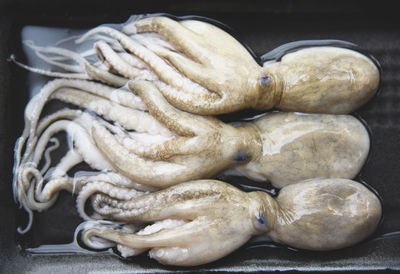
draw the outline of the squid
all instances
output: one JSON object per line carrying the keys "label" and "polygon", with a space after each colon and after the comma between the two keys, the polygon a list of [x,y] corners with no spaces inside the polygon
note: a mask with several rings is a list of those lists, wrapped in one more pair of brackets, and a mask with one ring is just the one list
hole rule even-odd
{"label": "squid", "polygon": [[[202,115],[211,115],[224,114],[248,108],[265,110],[275,108],[280,110],[310,113],[345,114],[352,112],[370,100],[378,90],[380,79],[379,65],[375,60],[351,48],[332,46],[313,46],[289,50],[281,57],[275,60],[269,60],[260,66],[243,45],[226,32],[212,24],[196,20],[177,21],[164,16],[152,16],[124,24],[121,31],[107,26],[100,26],[89,31],[76,40],[77,45],[93,38],[92,51],[80,53],[56,46],[41,47],[28,43],[38,56],[51,65],[62,68],[65,72],[52,72],[25,67],[37,72],[56,77],[88,79],[96,80],[119,87],[124,85],[130,80],[145,80],[152,81],[172,105],[181,110]],[[95,53],[99,59],[97,63],[89,62],[87,56]],[[70,60],[75,61],[76,65],[71,65]]]}
{"label": "squid", "polygon": [[[278,197],[273,198],[265,192],[257,191],[246,193],[222,181],[212,180],[202,180],[185,182],[171,187],[135,198],[125,199],[116,186],[109,186],[111,190],[105,193],[94,183],[87,184],[78,196],[78,204],[81,208],[89,197],[96,217],[83,216],[90,220],[82,226],[81,240],[87,247],[95,249],[107,248],[116,245],[122,256],[133,256],[148,250],[150,257],[163,264],[183,266],[191,266],[209,263],[227,255],[247,242],[253,235],[266,235],[274,241],[300,249],[315,250],[334,250],[350,246],[363,240],[374,232],[381,218],[381,206],[379,198],[365,186],[355,181],[344,179],[311,179],[281,188]],[[98,218],[113,220],[112,224],[92,220]],[[143,223],[147,226],[140,228]]]}
{"label": "squid", "polygon": [[116,171],[139,183],[159,188],[163,188],[181,182],[197,179],[209,178],[229,168],[234,170],[230,173],[240,174],[261,181],[269,180],[275,187],[280,187],[306,179],[318,177],[327,177],[352,178],[356,176],[368,156],[370,142],[368,132],[359,120],[349,115],[335,115],[284,113],[275,112],[263,115],[253,120],[229,124],[224,123],[213,117],[196,115],[179,110],[171,105],[152,82],[148,81],[129,82],[129,88],[139,96],[147,107],[150,114],[178,136],[155,146],[150,146],[146,149],[117,138],[104,127],[94,126],[91,131],[91,135],[96,145]]}

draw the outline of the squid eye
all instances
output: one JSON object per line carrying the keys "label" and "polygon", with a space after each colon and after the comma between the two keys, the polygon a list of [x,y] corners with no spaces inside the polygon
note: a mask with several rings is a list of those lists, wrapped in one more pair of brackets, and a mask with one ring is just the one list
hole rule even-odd
{"label": "squid eye", "polygon": [[266,220],[264,215],[263,214],[259,214],[261,215],[256,216],[256,218],[259,224],[264,225],[266,224]]}
{"label": "squid eye", "polygon": [[233,158],[235,162],[244,162],[249,161],[247,160],[251,157],[250,156],[248,153],[244,152],[236,152]]}
{"label": "squid eye", "polygon": [[233,122],[229,124],[232,125],[234,127],[239,127],[243,126],[243,122]]}
{"label": "squid eye", "polygon": [[268,74],[264,74],[260,79],[260,81],[259,79],[261,85],[264,86],[266,86],[270,84],[272,80],[271,76]]}

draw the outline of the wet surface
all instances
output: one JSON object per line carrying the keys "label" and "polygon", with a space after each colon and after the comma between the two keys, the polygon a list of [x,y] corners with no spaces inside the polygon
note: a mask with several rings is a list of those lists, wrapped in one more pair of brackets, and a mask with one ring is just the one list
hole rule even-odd
{"label": "wet surface", "polygon": [[[300,251],[274,244],[266,239],[261,239],[250,242],[239,250],[215,263],[197,268],[202,270],[213,269],[224,271],[244,269],[248,271],[262,270],[317,270],[321,269],[370,270],[386,268],[400,268],[400,198],[397,173],[400,168],[400,78],[399,74],[400,52],[400,21],[394,16],[382,20],[362,14],[349,15],[316,13],[311,15],[302,13],[295,14],[257,13],[208,13],[203,11],[198,14],[214,18],[231,27],[242,42],[246,44],[259,56],[283,44],[298,40],[323,39],[338,39],[357,44],[370,53],[381,63],[382,71],[381,93],[356,113],[369,125],[372,135],[372,145],[369,160],[361,171],[360,178],[374,188],[382,198],[384,219],[375,234],[365,241],[353,247],[331,252],[320,252]],[[63,255],[58,257],[28,256],[15,248],[17,243],[23,247],[37,247],[43,245],[55,244],[74,253],[75,248],[68,244],[72,242],[75,229],[82,220],[76,214],[74,197],[67,193],[63,193],[58,200],[56,206],[43,213],[35,214],[34,224],[30,232],[21,237],[16,234],[16,219],[24,220],[26,217],[24,211],[17,211],[12,199],[11,189],[13,144],[23,129],[23,110],[28,99],[27,72],[3,60],[12,53],[16,53],[20,60],[24,62],[19,35],[23,26],[37,24],[42,25],[74,28],[78,26],[82,28],[92,27],[105,22],[124,22],[129,16],[125,14],[113,14],[84,17],[78,14],[50,14],[46,17],[23,14],[3,18],[2,30],[8,26],[7,30],[0,32],[1,41],[13,41],[6,46],[2,45],[0,53],[2,74],[0,83],[3,93],[0,97],[1,121],[1,148],[4,156],[1,162],[1,181],[0,214],[4,218],[0,227],[1,258],[12,258],[10,265],[22,269],[30,268],[34,271],[60,269],[61,261],[75,263],[75,269],[102,269],[125,270],[139,269],[146,271],[158,269],[165,270],[176,269],[169,267],[164,267],[142,255],[126,261],[117,260],[114,256],[102,255],[85,257]],[[255,184],[249,180],[237,177],[219,177],[225,181],[233,183],[246,190],[265,187],[265,185]],[[257,114],[252,111],[244,111],[229,119],[235,120]],[[183,13],[194,13],[185,9]],[[273,193],[277,191],[267,186]]]}

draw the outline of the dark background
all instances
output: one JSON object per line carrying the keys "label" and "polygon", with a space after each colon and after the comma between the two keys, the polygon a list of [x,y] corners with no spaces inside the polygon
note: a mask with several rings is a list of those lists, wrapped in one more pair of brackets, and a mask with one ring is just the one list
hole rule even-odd
{"label": "dark background", "polygon": [[[46,0],[38,1],[10,0],[0,2],[0,152],[0,272],[8,273],[37,272],[85,272],[96,270],[105,272],[118,271],[128,271],[151,272],[158,269],[164,270],[181,269],[162,266],[142,255],[129,262],[107,255],[93,255],[34,256],[21,252],[17,244],[16,222],[19,214],[12,199],[11,186],[14,142],[23,130],[23,111],[28,98],[26,79],[26,72],[6,61],[10,54],[15,52],[22,61],[20,34],[21,28],[26,25],[37,25],[84,29],[104,23],[122,23],[132,14],[164,12],[176,15],[201,15],[215,19],[231,27],[236,37],[248,46],[259,56],[282,44],[298,40],[319,39],[338,39],[353,42],[371,53],[380,62],[383,72],[380,94],[356,113],[366,121],[372,133],[372,146],[370,158],[359,177],[377,190],[383,200],[384,220],[372,238],[354,247],[332,252],[316,252],[294,251],[284,247],[273,247],[248,245],[217,262],[188,270],[247,271],[262,271],[287,270],[310,271],[358,270],[379,271],[386,269],[400,269],[400,235],[381,236],[400,231],[400,183],[397,175],[400,168],[400,21],[396,1],[307,1],[303,0],[283,1],[150,1],[81,1],[73,0],[61,2]],[[68,243],[74,228],[80,221],[75,215],[72,196],[65,195],[60,198],[58,205],[69,206],[70,210],[52,210],[35,216],[35,225],[29,235],[32,246],[39,239],[61,243]],[[231,178],[232,182],[247,182],[243,179]],[[63,236],[55,238],[61,232]]]}

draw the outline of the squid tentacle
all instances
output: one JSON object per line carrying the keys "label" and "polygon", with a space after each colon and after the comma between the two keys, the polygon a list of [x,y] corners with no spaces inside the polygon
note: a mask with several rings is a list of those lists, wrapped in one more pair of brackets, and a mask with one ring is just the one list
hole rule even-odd
{"label": "squid tentacle", "polygon": [[171,42],[177,47],[191,58],[195,60],[199,63],[203,62],[200,56],[207,56],[207,51],[199,45],[201,38],[200,36],[192,31],[181,24],[173,20],[166,17],[149,17],[134,23],[136,28],[137,33],[150,32],[156,32],[160,34]]}
{"label": "squid tentacle", "polygon": [[[100,170],[105,169],[111,169],[111,167],[94,146],[87,132],[77,123],[66,120],[58,120],[45,129],[40,137],[35,141],[35,145],[27,158],[22,158],[22,164],[16,167],[14,191],[19,202],[25,205],[23,207],[33,207],[37,209],[42,209],[36,205],[38,204],[28,205],[24,204],[28,202],[26,199],[25,191],[31,191],[35,189],[36,196],[39,197],[38,193],[42,191],[43,181],[42,172],[45,172],[49,163],[45,161],[45,165],[41,172],[36,168],[39,164],[41,158],[48,142],[54,134],[62,130],[66,130],[74,140],[74,146],[78,148],[79,153],[73,149],[68,152],[61,160],[52,171],[50,176],[50,180],[55,177],[64,176],[69,169],[84,160],[90,164],[91,166]],[[38,200],[42,200],[40,197]]]}
{"label": "squid tentacle", "polygon": [[[78,73],[85,73],[84,69],[85,59],[78,54],[72,51],[61,48],[48,46],[44,47],[37,46],[31,41],[25,41],[23,43],[33,50],[38,57],[45,61],[45,62],[58,67],[66,71]],[[72,60],[79,64],[76,65],[70,65],[66,62],[61,62],[59,61]]]}
{"label": "squid tentacle", "polygon": [[[65,108],[49,115],[43,118],[40,122],[37,128],[35,136],[30,136],[29,146],[26,149],[20,163],[20,165],[26,164],[27,162],[31,161],[32,157],[31,157],[36,147],[37,142],[39,138],[43,132],[50,125],[54,122],[58,120],[73,120],[77,118],[82,115],[82,111],[78,110],[73,110]],[[59,143],[58,142],[57,138],[53,138],[48,140],[50,141]],[[49,161],[47,161],[45,165],[49,165]],[[43,173],[45,169],[43,166]]]}
{"label": "squid tentacle", "polygon": [[109,45],[101,41],[97,41],[94,46],[96,49],[100,58],[106,60],[111,66],[114,69],[120,74],[125,77],[129,79],[136,79],[155,80],[158,78],[155,74],[148,70],[139,69],[127,62],[123,58],[115,52],[113,50]]}
{"label": "squid tentacle", "polygon": [[71,73],[55,72],[37,68],[31,67],[16,60],[15,56],[13,54],[10,58],[11,61],[17,65],[31,72],[50,77],[60,78],[69,79],[89,80],[93,79],[86,73]]}
{"label": "squid tentacle", "polygon": [[128,64],[131,66],[141,70],[150,70],[150,69],[147,64],[140,59],[134,55],[130,54],[126,52],[121,52],[123,53],[118,53],[121,59],[122,59]]}
{"label": "squid tentacle", "polygon": [[86,213],[84,209],[85,204],[87,199],[93,194],[101,191],[107,193],[108,196],[121,200],[128,200],[134,198],[140,197],[140,196],[145,194],[145,192],[141,192],[133,189],[127,189],[112,185],[110,183],[101,181],[95,181],[86,184],[79,193],[77,200],[77,209],[78,213],[83,219],[87,220],[91,220],[94,218],[89,217]]}
{"label": "squid tentacle", "polygon": [[[76,52],[58,47],[41,47],[30,45],[38,56],[47,62],[66,70],[68,72],[57,72],[34,68],[17,61],[13,54],[10,58],[11,61],[29,71],[51,77],[68,79],[91,80],[95,80],[114,85],[112,86],[121,87],[129,80],[99,68],[91,64],[82,56]],[[75,61],[80,65],[71,66],[55,60],[56,59],[63,59],[61,58],[70,59]],[[52,58],[44,56],[45,53],[50,53],[57,54],[61,57],[52,57]],[[74,73],[74,71],[81,71],[81,72]]]}
{"label": "squid tentacle", "polygon": [[[142,193],[138,196],[133,192],[134,197],[130,198],[125,194],[126,190],[111,185],[104,182],[102,185],[92,184],[88,184],[80,192],[78,196],[77,202],[80,213],[85,217],[84,206],[86,200],[94,194],[96,195],[92,201],[95,211],[101,215],[101,211],[108,207],[114,210],[113,216],[114,220],[129,222],[135,221],[144,222],[154,221],[173,218],[178,219],[191,220],[202,214],[202,210],[206,209],[208,204],[219,200],[223,200],[232,191],[236,190],[232,187],[225,187],[217,182],[212,184],[205,180],[203,181],[191,181],[176,185],[165,189],[150,193]],[[188,212],[182,209],[189,206],[198,209]]]}
{"label": "squid tentacle", "polygon": [[[146,81],[132,81],[128,83],[128,86],[131,90],[139,95],[148,108],[150,113],[158,119],[161,123],[166,125],[170,129],[182,136],[194,136],[196,131],[197,131],[198,125],[193,123],[195,119],[193,115],[186,113],[175,108],[169,104],[165,98],[161,94],[157,88],[150,82]],[[186,121],[191,118],[190,122]],[[199,119],[199,123],[202,118]]]}
{"label": "squid tentacle", "polygon": [[21,147],[19,147],[20,150],[25,143],[26,138],[36,136],[35,132],[38,121],[43,108],[55,91],[62,87],[66,87],[77,88],[98,95],[103,96],[117,102],[117,103],[126,101],[125,106],[141,109],[143,109],[143,103],[134,96],[128,93],[121,95],[123,91],[119,91],[104,85],[86,81],[72,80],[61,79],[59,80],[55,80],[50,82],[43,87],[41,91],[30,100],[25,110],[25,126],[21,141]]}
{"label": "squid tentacle", "polygon": [[138,132],[147,132],[155,134],[170,136],[173,134],[145,111],[139,110],[126,107],[100,97],[82,91],[78,89],[70,88],[61,88],[52,94],[52,98],[73,104],[88,110],[93,111],[97,114],[102,116],[107,120],[113,121],[128,130],[134,130]]}
{"label": "squid tentacle", "polygon": [[[109,131],[98,124],[92,128],[92,136],[99,148],[117,170],[126,176],[141,183],[148,184],[155,186],[165,186],[177,181],[183,181],[198,178],[211,169],[215,169],[222,168],[231,162],[230,158],[219,161],[216,166],[213,166],[207,169],[194,153],[203,153],[202,157],[207,157],[208,142],[212,136],[219,142],[219,137],[218,128],[221,126],[218,121],[210,117],[201,117],[186,113],[175,108],[169,104],[159,91],[151,82],[143,81],[136,81],[129,84],[131,89],[139,94],[153,116],[168,128],[177,133],[180,137],[164,141],[164,142],[158,145],[147,148],[124,147],[120,142],[120,137],[114,136]],[[231,144],[235,146],[238,140],[230,139]],[[142,158],[148,157],[156,162]],[[228,127],[227,131],[236,129]],[[138,169],[131,169],[134,165]],[[182,156],[188,156],[185,160]],[[197,132],[202,136],[197,136]],[[167,162],[158,160],[168,160]],[[165,172],[164,176],[161,174]]]}
{"label": "squid tentacle", "polygon": [[[113,37],[121,43],[123,47],[142,60],[155,72],[162,81],[169,84],[180,91],[195,95],[208,94],[212,93],[182,75],[175,69],[170,66],[159,56],[130,37],[114,29],[107,27],[98,27],[91,30],[75,42],[80,43],[84,41],[89,37],[100,32],[105,33]],[[179,98],[179,94],[173,94],[178,101]],[[165,94],[169,96],[170,94]]]}
{"label": "squid tentacle", "polygon": [[202,138],[194,137],[177,137],[179,138],[170,139],[166,140],[159,144],[155,144],[151,146],[145,146],[138,144],[133,145],[128,148],[129,152],[134,153],[142,157],[149,158],[153,160],[160,161],[166,161],[173,157],[177,157],[185,155],[192,155],[200,153],[204,150],[205,142],[200,139]]}
{"label": "squid tentacle", "polygon": [[178,178],[190,178],[191,169],[183,165],[164,162],[155,162],[151,160],[146,160],[130,152],[119,143],[115,136],[109,132],[106,128],[97,123],[92,129],[91,133],[92,137],[96,144],[107,158],[114,168],[129,178],[140,183],[156,187],[162,187],[169,184],[173,184]]}
{"label": "squid tentacle", "polygon": [[[59,80],[55,80],[50,82],[43,87],[41,91],[30,100],[26,108],[24,117],[25,121],[25,125],[24,130],[20,138],[17,140],[15,148],[15,157],[14,172],[21,162],[21,157],[27,158],[32,151],[32,146],[34,146],[36,141],[35,140],[37,133],[37,126],[42,109],[51,97],[53,93],[62,87],[73,87],[81,89],[94,94],[99,95],[126,106],[132,108],[143,110],[145,110],[145,107],[139,98],[128,92],[116,90],[107,86],[91,82],[75,80],[69,80],[61,79]],[[25,156],[22,156],[22,151],[25,146]],[[13,185],[15,189],[16,183],[14,180]]]}

